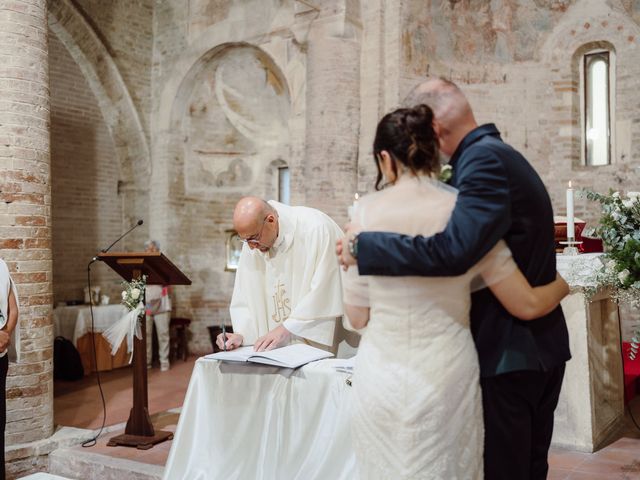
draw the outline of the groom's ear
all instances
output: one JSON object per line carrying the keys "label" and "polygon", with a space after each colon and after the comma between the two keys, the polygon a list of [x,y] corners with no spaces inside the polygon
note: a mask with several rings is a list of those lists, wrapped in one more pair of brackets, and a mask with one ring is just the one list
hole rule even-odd
{"label": "groom's ear", "polygon": [[432,121],[432,126],[437,137],[440,138],[444,132],[442,131],[444,130],[442,125],[439,121],[434,118],[433,123]]}

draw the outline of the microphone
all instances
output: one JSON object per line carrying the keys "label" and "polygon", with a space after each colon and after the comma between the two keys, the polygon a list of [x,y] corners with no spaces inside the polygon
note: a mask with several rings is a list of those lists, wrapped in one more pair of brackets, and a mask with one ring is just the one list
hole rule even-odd
{"label": "microphone", "polygon": [[[121,236],[105,249],[101,249],[101,253],[106,253],[117,243],[123,238],[136,228],[144,223],[142,219],[141,219],[137,221],[137,223],[123,234]],[[97,259],[96,257],[93,258]]]}

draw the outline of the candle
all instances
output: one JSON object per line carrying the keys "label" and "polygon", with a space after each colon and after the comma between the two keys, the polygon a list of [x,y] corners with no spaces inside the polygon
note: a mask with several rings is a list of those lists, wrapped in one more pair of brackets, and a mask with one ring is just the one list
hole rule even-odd
{"label": "candle", "polygon": [[355,193],[354,197],[354,201],[352,205],[348,207],[348,214],[349,220],[353,220],[353,217],[357,203],[359,198],[359,194],[357,193]]}
{"label": "candle", "polygon": [[575,239],[574,211],[574,191],[570,180],[568,187],[570,187],[566,191],[566,211],[567,222],[566,220],[567,228],[567,236],[569,241],[574,241]]}

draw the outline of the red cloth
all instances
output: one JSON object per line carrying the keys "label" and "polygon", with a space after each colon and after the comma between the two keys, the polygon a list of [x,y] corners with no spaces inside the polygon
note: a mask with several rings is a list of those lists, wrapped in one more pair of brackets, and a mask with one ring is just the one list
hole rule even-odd
{"label": "red cloth", "polygon": [[624,374],[625,404],[628,404],[633,399],[636,394],[636,386],[638,377],[640,377],[640,351],[638,356],[635,360],[631,360],[628,355],[630,348],[630,343],[626,342],[623,342],[623,355],[624,359],[623,364]]}

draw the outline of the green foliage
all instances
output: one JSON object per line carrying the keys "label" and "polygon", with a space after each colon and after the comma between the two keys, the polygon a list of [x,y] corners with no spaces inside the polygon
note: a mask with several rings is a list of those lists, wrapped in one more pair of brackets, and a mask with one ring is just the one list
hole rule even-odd
{"label": "green foliage", "polygon": [[[628,302],[636,308],[640,307],[640,192],[628,192],[625,197],[612,190],[606,195],[590,191],[585,192],[588,199],[599,202],[602,209],[602,216],[594,232],[602,239],[607,252],[604,265],[597,275],[598,286],[612,288],[614,298],[618,301]],[[640,347],[640,329],[637,325],[634,330],[629,357],[634,360]]]}
{"label": "green foliage", "polygon": [[122,303],[131,311],[138,307],[139,303],[144,301],[144,294],[146,286],[146,276],[142,276],[142,279],[135,279],[130,282],[121,282],[124,289],[122,292]]}

